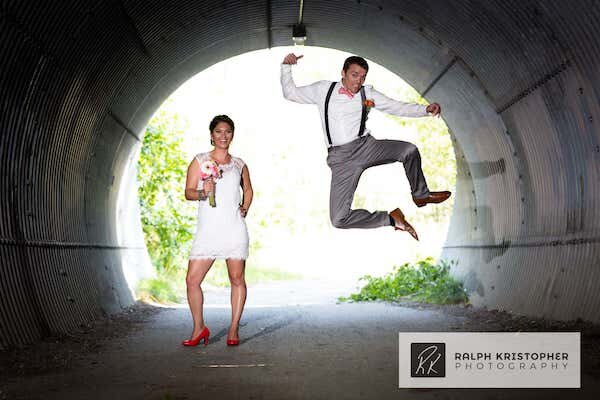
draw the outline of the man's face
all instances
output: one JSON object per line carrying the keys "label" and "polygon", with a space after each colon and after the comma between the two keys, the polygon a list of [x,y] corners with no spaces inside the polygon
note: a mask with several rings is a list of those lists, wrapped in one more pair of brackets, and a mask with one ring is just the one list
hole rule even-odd
{"label": "man's face", "polygon": [[360,89],[360,88],[364,83],[367,73],[365,69],[356,64],[351,64],[346,72],[342,70],[342,82],[345,87],[353,93],[357,93]]}

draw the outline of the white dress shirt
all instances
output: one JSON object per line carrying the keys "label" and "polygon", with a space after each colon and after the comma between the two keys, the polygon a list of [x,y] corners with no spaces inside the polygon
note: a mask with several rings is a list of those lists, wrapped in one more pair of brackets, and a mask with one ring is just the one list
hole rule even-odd
{"label": "white dress shirt", "polygon": [[[328,109],[330,134],[333,146],[338,146],[355,140],[358,136],[361,119],[362,101],[360,93],[356,93],[352,99],[345,94],[338,93],[342,82],[338,82],[334,88],[331,96]],[[292,65],[286,64],[281,64],[281,84],[284,97],[289,100],[304,104],[316,104],[320,113],[325,142],[329,146],[326,134],[324,111],[326,96],[332,81],[319,81],[306,86],[298,87],[294,83],[292,75]],[[402,117],[423,117],[428,115],[425,104],[406,103],[392,99],[377,91],[371,85],[364,85],[366,98],[374,101],[374,108],[386,113]],[[370,133],[369,129],[365,128],[364,135]]]}

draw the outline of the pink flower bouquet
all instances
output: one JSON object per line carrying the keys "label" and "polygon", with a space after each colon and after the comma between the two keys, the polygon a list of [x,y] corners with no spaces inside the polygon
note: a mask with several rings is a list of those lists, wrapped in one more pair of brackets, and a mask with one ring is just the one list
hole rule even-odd
{"label": "pink flower bouquet", "polygon": [[[223,172],[219,168],[217,163],[212,160],[206,160],[201,164],[200,168],[201,180],[204,181],[208,179],[212,179],[212,180],[221,178]],[[208,195],[209,203],[211,207],[216,207],[215,195],[214,190],[206,194]]]}

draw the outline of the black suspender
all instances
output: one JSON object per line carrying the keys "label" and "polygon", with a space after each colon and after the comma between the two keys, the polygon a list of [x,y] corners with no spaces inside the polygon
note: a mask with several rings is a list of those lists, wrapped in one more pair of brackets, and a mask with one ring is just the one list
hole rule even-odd
{"label": "black suspender", "polygon": [[364,133],[367,116],[366,97],[364,86],[361,86],[360,92],[361,94],[362,109],[361,122],[358,136],[361,137]]}
{"label": "black suspender", "polygon": [[[325,121],[325,125],[328,142],[330,146],[332,146],[332,142],[330,134],[328,114],[329,104],[332,93],[335,86],[337,82],[332,82],[329,88],[325,101],[324,113]],[[361,86],[360,90],[362,103],[362,109],[361,122],[358,137],[361,137],[364,133],[366,123],[367,115],[367,108],[365,103],[366,97],[364,86]]]}
{"label": "black suspender", "polygon": [[336,82],[332,82],[328,91],[325,101],[325,105],[324,112],[325,120],[326,132],[329,145],[332,146],[332,142],[330,134],[328,116],[329,100],[330,102],[331,95],[336,84]]}

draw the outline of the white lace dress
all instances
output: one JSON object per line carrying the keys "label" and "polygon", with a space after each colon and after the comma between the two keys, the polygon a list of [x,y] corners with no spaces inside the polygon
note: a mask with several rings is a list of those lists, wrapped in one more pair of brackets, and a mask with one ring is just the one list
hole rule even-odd
{"label": "white lace dress", "polygon": [[[222,171],[222,178],[216,179],[215,191],[216,207],[211,207],[208,200],[199,201],[197,227],[189,259],[247,259],[248,253],[249,238],[245,220],[239,209],[241,202],[241,175],[244,162],[239,158],[231,156],[231,161],[227,164],[218,165]],[[209,153],[202,153],[195,156],[196,161],[200,163],[210,159]],[[200,180],[199,189],[204,184]]]}

